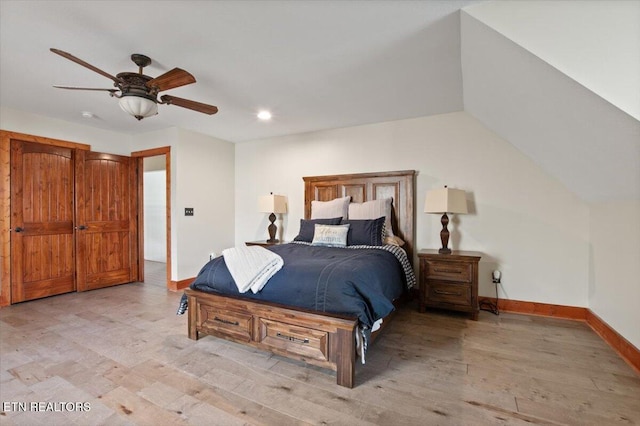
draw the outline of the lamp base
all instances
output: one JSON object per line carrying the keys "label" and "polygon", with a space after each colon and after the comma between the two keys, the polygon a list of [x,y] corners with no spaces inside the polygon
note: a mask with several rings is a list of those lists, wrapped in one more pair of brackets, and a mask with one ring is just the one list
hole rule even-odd
{"label": "lamp base", "polygon": [[438,250],[440,254],[451,254],[451,249],[448,248],[448,242],[450,234],[447,228],[449,222],[449,218],[445,212],[441,218],[442,229],[440,233],[441,242],[442,244],[442,248]]}
{"label": "lamp base", "polygon": [[277,229],[277,227],[274,223],[276,219],[276,215],[272,212],[269,217],[270,222],[271,222],[269,226],[268,227],[269,239],[266,240],[267,243],[276,243],[279,241],[275,237]]}

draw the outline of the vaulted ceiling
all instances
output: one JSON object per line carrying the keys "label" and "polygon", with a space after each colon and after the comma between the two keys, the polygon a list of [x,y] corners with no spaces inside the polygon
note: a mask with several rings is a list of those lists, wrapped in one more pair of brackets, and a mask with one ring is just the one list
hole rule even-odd
{"label": "vaulted ceiling", "polygon": [[613,1],[593,2],[525,1],[475,4],[461,12],[462,54],[464,109],[519,149],[567,187],[586,201],[640,200],[640,56],[640,2]]}
{"label": "vaulted ceiling", "polygon": [[[583,199],[590,201],[613,199],[640,199],[640,125],[633,109],[639,95],[619,104],[601,88],[553,62],[554,56],[545,56],[544,45],[525,43],[557,26],[552,43],[566,33],[577,39],[574,22],[555,13],[528,14],[536,4],[562,4],[566,14],[583,2],[377,1],[159,1],[4,1],[0,1],[0,106],[130,135],[171,127],[182,127],[233,142],[466,110],[519,149]],[[48,51],[52,47],[64,50],[111,74],[138,70],[129,58],[132,53],[148,54],[154,62],[144,72],[155,77],[177,66],[191,72],[198,82],[166,93],[218,106],[220,113],[210,116],[169,105],[160,105],[158,115],[139,121],[124,113],[106,92],[72,91],[52,88],[54,84],[111,89],[111,80]],[[582,31],[605,26],[612,32],[626,29],[582,13]],[[274,113],[271,122],[259,122],[256,111],[265,108]],[[627,83],[617,85],[618,95],[635,89]],[[627,45],[604,46],[625,56]],[[91,111],[95,118],[81,118],[82,111]],[[508,10],[508,4],[518,4],[518,9]]]}

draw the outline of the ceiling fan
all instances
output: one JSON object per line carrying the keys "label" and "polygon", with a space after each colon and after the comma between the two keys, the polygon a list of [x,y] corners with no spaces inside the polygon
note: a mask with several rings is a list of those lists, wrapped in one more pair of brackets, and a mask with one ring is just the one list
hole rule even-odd
{"label": "ceiling fan", "polygon": [[110,79],[114,82],[115,89],[89,88],[53,85],[57,88],[79,90],[108,91],[111,96],[119,99],[119,104],[122,109],[139,120],[157,114],[157,104],[174,105],[210,115],[217,113],[219,109],[215,106],[169,95],[163,95],[158,98],[158,93],[167,90],[194,83],[196,82],[195,78],[188,72],[179,68],[175,68],[155,78],[143,74],[143,68],[151,64],[151,58],[141,54],[132,54],[131,59],[138,67],[138,73],[130,72],[122,72],[114,76],[68,53],[51,47],[51,51]]}

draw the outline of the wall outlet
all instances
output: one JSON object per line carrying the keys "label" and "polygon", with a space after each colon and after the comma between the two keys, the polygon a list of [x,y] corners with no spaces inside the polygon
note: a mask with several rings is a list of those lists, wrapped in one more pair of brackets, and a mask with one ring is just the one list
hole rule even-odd
{"label": "wall outlet", "polygon": [[194,208],[185,208],[185,216],[194,216]]}
{"label": "wall outlet", "polygon": [[211,252],[209,255],[209,259],[211,260],[215,258],[216,256],[217,258],[217,256],[215,252]]}

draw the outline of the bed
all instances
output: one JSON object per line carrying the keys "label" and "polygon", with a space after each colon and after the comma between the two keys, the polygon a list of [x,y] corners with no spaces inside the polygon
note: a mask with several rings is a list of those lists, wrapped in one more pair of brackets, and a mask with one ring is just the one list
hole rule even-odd
{"label": "bed", "polygon": [[[385,301],[373,302],[374,307],[367,310],[385,312],[381,329],[371,333],[371,323],[376,315],[351,312],[348,307],[335,309],[318,307],[317,297],[314,302],[304,303],[304,298],[285,299],[287,303],[258,299],[250,292],[240,294],[202,286],[206,280],[201,276],[211,271],[208,263],[191,286],[185,291],[188,307],[188,337],[196,340],[203,335],[209,335],[248,345],[283,356],[336,371],[336,384],[351,388],[354,384],[357,342],[366,336],[367,344],[372,343],[383,328],[388,325],[395,311],[385,306]],[[352,203],[393,198],[390,225],[395,235],[404,241],[403,248],[409,265],[401,265],[405,273],[412,268],[414,249],[414,211],[415,171],[388,172],[305,177],[305,220],[312,216],[312,202],[327,201],[349,196]],[[338,248],[323,250],[331,259],[340,256],[331,251],[348,252],[352,259],[332,268],[338,270],[346,264],[355,265],[360,257],[368,256],[371,251],[376,263],[388,263],[390,252],[396,251],[392,246],[387,250],[351,250]],[[299,252],[309,252],[311,257],[319,257],[321,252],[318,248],[301,242],[276,246],[270,249],[284,256],[286,265],[293,264]],[[369,275],[356,290],[343,290],[345,300],[352,297],[346,293],[369,292],[360,288],[382,289],[391,278],[380,271],[380,276]],[[281,285],[286,285],[285,268],[273,276],[261,292],[268,298]],[[406,295],[406,285],[401,292],[385,290],[387,298],[396,306]],[[289,280],[291,286],[297,285],[295,280]],[[346,280],[351,283],[357,279],[350,277]],[[317,273],[326,273],[326,269]]]}

